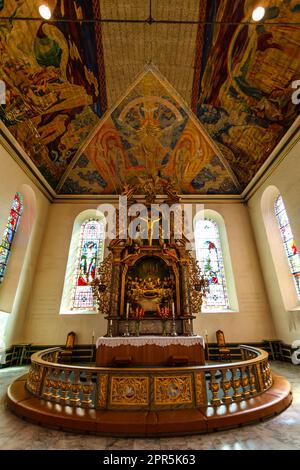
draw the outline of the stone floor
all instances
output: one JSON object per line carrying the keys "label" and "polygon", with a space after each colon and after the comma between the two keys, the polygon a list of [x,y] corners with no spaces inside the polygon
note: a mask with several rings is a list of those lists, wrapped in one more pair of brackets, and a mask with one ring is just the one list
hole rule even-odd
{"label": "stone floor", "polygon": [[262,423],[220,432],[182,437],[162,438],[132,438],[124,439],[76,434],[51,430],[27,423],[14,415],[6,408],[5,397],[7,386],[17,377],[23,374],[26,368],[22,367],[17,367],[0,370],[0,449],[20,449],[43,450],[47,449],[92,450],[137,450],[141,449],[154,450],[195,450],[208,449],[227,450],[278,449],[287,450],[296,449],[300,450],[300,367],[280,362],[272,362],[273,371],[288,378],[292,385],[294,398],[291,406],[280,415]]}

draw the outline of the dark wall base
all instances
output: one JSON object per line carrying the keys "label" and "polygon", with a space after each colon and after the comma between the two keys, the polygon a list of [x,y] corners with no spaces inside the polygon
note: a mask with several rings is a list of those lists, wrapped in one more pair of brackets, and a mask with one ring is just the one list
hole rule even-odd
{"label": "dark wall base", "polygon": [[[269,359],[282,361],[292,363],[291,358],[293,351],[290,345],[285,344],[280,341],[273,341],[267,340],[261,342],[251,343],[247,342],[247,345],[263,349],[269,353]],[[54,347],[64,347],[64,345],[30,345],[28,349],[26,356],[22,358],[21,355],[21,348],[18,355],[14,350],[14,346],[6,351],[6,363],[0,366],[0,368],[22,365],[30,365],[30,356],[34,353],[38,351]],[[75,345],[73,352],[72,361],[73,364],[86,364],[95,362],[95,345],[87,344],[83,344],[81,345]],[[218,348],[216,343],[209,343],[208,348],[209,356],[205,358],[218,363],[219,359]],[[242,359],[239,345],[240,343],[227,343],[227,345],[230,349],[232,359],[237,361]]]}

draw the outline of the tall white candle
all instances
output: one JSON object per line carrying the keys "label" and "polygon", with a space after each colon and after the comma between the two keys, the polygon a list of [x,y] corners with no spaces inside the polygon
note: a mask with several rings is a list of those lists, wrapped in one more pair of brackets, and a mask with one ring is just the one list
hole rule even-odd
{"label": "tall white candle", "polygon": [[208,334],[208,331],[206,329],[205,331],[205,336],[209,335]]}
{"label": "tall white candle", "polygon": [[128,320],[129,316],[129,303],[127,303],[126,308],[126,320]]}
{"label": "tall white candle", "polygon": [[172,318],[175,319],[175,309],[174,302],[172,302]]}

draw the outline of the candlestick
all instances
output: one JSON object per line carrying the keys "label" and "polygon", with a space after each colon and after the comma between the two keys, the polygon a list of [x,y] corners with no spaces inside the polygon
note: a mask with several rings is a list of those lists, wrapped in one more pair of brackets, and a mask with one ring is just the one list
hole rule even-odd
{"label": "candlestick", "polygon": [[110,317],[108,320],[108,328],[107,335],[105,336],[109,337],[112,337],[113,335],[113,321]]}

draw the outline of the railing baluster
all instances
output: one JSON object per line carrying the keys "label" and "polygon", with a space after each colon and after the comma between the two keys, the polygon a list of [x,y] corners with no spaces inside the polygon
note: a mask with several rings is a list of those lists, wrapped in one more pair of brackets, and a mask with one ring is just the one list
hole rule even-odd
{"label": "railing baluster", "polygon": [[69,375],[70,377],[71,371],[69,370],[65,370],[64,373],[64,381],[61,381],[61,395],[60,400],[62,404],[67,404],[65,403],[69,401],[69,392],[71,389],[71,384],[69,380]]}
{"label": "railing baluster", "polygon": [[45,390],[43,394],[43,396],[49,399],[52,397],[52,380],[51,382],[52,369],[50,368],[48,368],[46,373],[45,384]]}
{"label": "railing baluster", "polygon": [[240,370],[241,372],[241,385],[243,390],[242,392],[242,396],[245,400],[246,399],[248,398],[250,394],[249,383],[249,372],[247,367],[245,365],[243,368],[242,366]]}
{"label": "railing baluster", "polygon": [[[58,402],[63,406],[70,405],[74,407],[93,408],[99,407],[99,402],[95,403],[99,399],[94,392],[97,388],[97,396],[100,392],[92,380],[93,374],[101,374],[108,383],[109,371],[104,372],[96,367],[88,367],[68,366],[50,362],[56,358],[59,349],[34,354],[27,380],[27,389],[32,393],[46,400]],[[268,389],[272,384],[272,376],[266,352],[249,347],[241,346],[241,351],[245,361],[231,364],[227,367],[223,365],[207,366],[196,368],[204,374],[209,375],[207,386],[211,393],[207,394],[205,380],[203,384],[205,391],[203,395],[203,406],[212,406],[216,408],[222,405],[228,406],[233,402],[237,402],[248,399]],[[106,397],[101,395],[101,409],[107,407]],[[137,369],[137,374],[140,374],[140,369]],[[194,390],[197,390],[197,384],[195,384]],[[106,381],[105,385],[104,389],[106,395]],[[154,407],[152,400],[150,406]],[[198,374],[193,374],[194,378]]]}
{"label": "railing baluster", "polygon": [[266,362],[267,374],[268,387],[270,387],[272,385],[273,381],[272,374],[270,366],[270,364],[267,360]]}
{"label": "railing baluster", "polygon": [[264,384],[264,390],[266,390],[270,387],[272,383],[272,379],[269,362],[266,360],[267,361],[263,361],[261,365],[262,369],[263,380]]}
{"label": "railing baluster", "polygon": [[237,402],[242,400],[241,393],[240,394],[239,389],[241,384],[241,380],[238,376],[238,374],[239,368],[232,368],[232,387],[234,391],[232,398],[232,400]]}
{"label": "railing baluster", "polygon": [[249,374],[250,392],[251,396],[253,396],[257,394],[256,381],[255,370],[255,366],[253,365],[251,366],[250,364],[249,369]]}
{"label": "railing baluster", "polygon": [[220,405],[221,403],[221,401],[218,395],[219,395],[220,386],[218,380],[217,382],[216,377],[217,371],[212,369],[211,374],[210,389],[212,393],[211,405],[214,407],[216,407]]}
{"label": "railing baluster", "polygon": [[92,373],[90,372],[86,372],[86,381],[88,381],[84,384],[82,384],[83,398],[82,402],[82,406],[88,408],[91,406],[92,402],[91,395],[93,391],[93,384],[91,380],[92,376]]}
{"label": "railing baluster", "polygon": [[54,369],[54,374],[53,385],[54,393],[52,396],[52,397],[55,401],[59,401],[61,396],[59,392],[60,391],[61,383],[60,378],[59,380],[60,374],[60,370],[58,369]]}
{"label": "railing baluster", "polygon": [[79,406],[80,404],[80,400],[79,396],[81,389],[81,384],[79,383],[80,375],[79,377],[80,372],[77,370],[75,370],[74,375],[74,381],[71,386],[72,393],[72,397],[70,399],[70,404],[73,406]]}
{"label": "railing baluster", "polygon": [[223,390],[224,394],[222,398],[222,402],[227,405],[231,403],[232,402],[232,398],[229,394],[229,391],[231,387],[231,382],[227,377],[228,369],[222,369],[222,374],[221,387]]}

